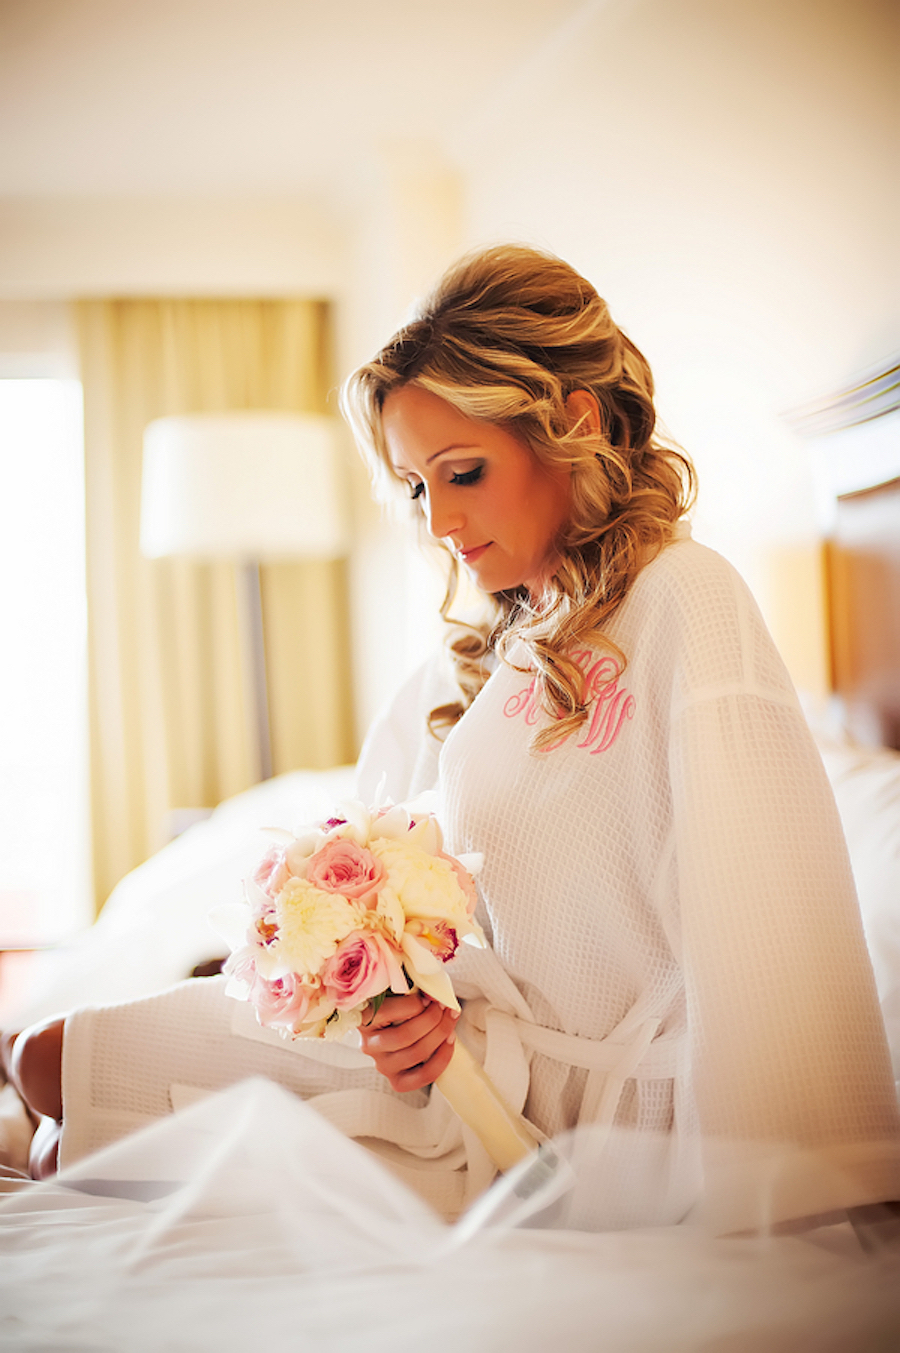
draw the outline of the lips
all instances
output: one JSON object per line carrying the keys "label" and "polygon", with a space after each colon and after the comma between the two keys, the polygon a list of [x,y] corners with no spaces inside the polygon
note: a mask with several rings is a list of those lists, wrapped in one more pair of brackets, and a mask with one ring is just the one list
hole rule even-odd
{"label": "lips", "polygon": [[491,542],[468,549],[458,547],[456,552],[458,556],[465,564],[470,565],[474,564],[486,551],[490,546]]}

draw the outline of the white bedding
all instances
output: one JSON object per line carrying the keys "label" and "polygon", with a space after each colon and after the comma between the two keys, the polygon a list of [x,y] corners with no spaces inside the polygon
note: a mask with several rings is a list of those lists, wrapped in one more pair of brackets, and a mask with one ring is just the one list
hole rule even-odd
{"label": "white bedding", "polygon": [[355,767],[345,766],[323,771],[295,771],[271,779],[219,805],[208,819],[195,825],[125,877],[113,891],[96,924],[67,947],[41,956],[32,973],[28,994],[11,1014],[10,1024],[17,1027],[87,1004],[111,1003],[151,994],[189,976],[194,967],[225,952],[222,939],[209,924],[208,913],[216,905],[243,900],[243,881],[267,847],[262,827],[290,828],[328,816],[338,800],[354,795]]}
{"label": "white bedding", "polygon": [[446,1227],[362,1148],[341,1135],[308,1106],[267,1081],[248,1080],[82,1162],[59,1182],[37,1186],[0,1203],[0,1347],[20,1350],[155,1353],[161,1349],[240,1353],[256,1347],[370,1353],[422,1348],[431,1353],[545,1353],[546,1349],[668,1353],[855,1353],[896,1348],[900,1339],[900,1251],[866,1258],[847,1225],[822,1229],[804,1238],[770,1237],[718,1240],[690,1226],[595,1234],[565,1226],[521,1225],[544,1196],[516,1197],[508,1178],[488,1200],[495,1213]]}
{"label": "white bedding", "polygon": [[864,749],[848,742],[819,735],[818,744],[836,798],[849,848],[868,943],[892,1055],[895,1078],[900,1080],[900,755],[892,751]]}
{"label": "white bedding", "polygon": [[[446,1227],[362,1148],[340,1136],[313,1110],[270,1083],[257,1081],[234,1086],[78,1164],[64,1183],[24,1184],[0,1203],[0,1347],[21,1350],[239,1350],[280,1341],[292,1348],[339,1349],[518,1350],[573,1349],[821,1353],[900,1348],[900,1249],[867,1259],[846,1223],[807,1235],[717,1240],[690,1226],[598,1234],[570,1229],[571,1215],[558,1205],[555,1229],[511,1226],[507,1197],[488,1226],[463,1218],[470,1232]],[[87,1002],[127,999],[167,987],[222,947],[205,920],[210,905],[237,897],[242,876],[261,853],[260,825],[291,825],[326,813],[353,789],[353,769],[282,776],[225,804],[121,883],[97,926],[70,950],[53,956],[19,1015],[23,1021]],[[900,1072],[900,755],[868,752],[826,737],[820,744],[847,834],[895,1064]],[[136,1179],[177,1187],[152,1201],[109,1196],[111,1179],[119,1192],[134,1195]]]}

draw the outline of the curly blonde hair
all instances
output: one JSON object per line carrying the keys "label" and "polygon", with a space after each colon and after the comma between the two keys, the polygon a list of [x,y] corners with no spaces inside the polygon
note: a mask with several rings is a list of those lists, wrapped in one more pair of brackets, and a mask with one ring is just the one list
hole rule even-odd
{"label": "curly blonde hair", "polygon": [[[588,704],[584,673],[573,655],[578,648],[606,645],[624,664],[625,656],[603,632],[641,569],[672,537],[675,524],[694,500],[694,469],[682,450],[656,439],[652,375],[647,361],[615,323],[594,288],[570,266],[554,256],[523,246],[505,245],[474,252],[450,268],[413,318],[374,358],[347,378],[341,404],[378,487],[406,484],[394,474],[382,427],[382,409],[389,394],[410,383],[439,396],[467,416],[500,425],[524,441],[543,465],[571,467],[570,514],[554,544],[558,561],[539,598],[522,589],[492,594],[493,614],[484,625],[461,625],[449,615],[458,584],[458,564],[452,553],[447,591],[440,613],[453,626],[449,642],[461,698],[431,712],[432,729],[457,722],[486,680],[485,655],[493,649],[504,660],[514,640],[523,641],[536,676],[535,694],[552,722],[535,735],[534,749],[555,745],[585,722]],[[580,419],[574,426],[566,401],[575,390],[592,393],[600,410],[599,432]]]}

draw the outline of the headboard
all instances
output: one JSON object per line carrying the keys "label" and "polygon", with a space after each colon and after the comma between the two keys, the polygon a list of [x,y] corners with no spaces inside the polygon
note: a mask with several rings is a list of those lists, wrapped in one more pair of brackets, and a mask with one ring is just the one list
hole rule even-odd
{"label": "headboard", "polygon": [[843,705],[843,723],[854,738],[862,744],[900,749],[900,362],[894,359],[843,390],[787,415],[792,428],[810,441],[824,527],[827,605],[832,689]]}
{"label": "headboard", "polygon": [[846,725],[860,741],[900,749],[900,476],[880,485],[837,496],[834,525],[826,547],[826,569],[833,690],[843,699]]}

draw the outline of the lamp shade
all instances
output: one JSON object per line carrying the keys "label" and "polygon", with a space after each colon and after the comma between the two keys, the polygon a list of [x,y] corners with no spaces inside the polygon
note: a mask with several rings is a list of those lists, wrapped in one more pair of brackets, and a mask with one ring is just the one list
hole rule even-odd
{"label": "lamp shade", "polygon": [[346,553],[348,542],[339,422],[326,416],[254,411],[169,417],[154,420],[145,428],[141,514],[141,550],[148,557],[184,555],[200,559],[270,560],[301,557],[334,558]]}

